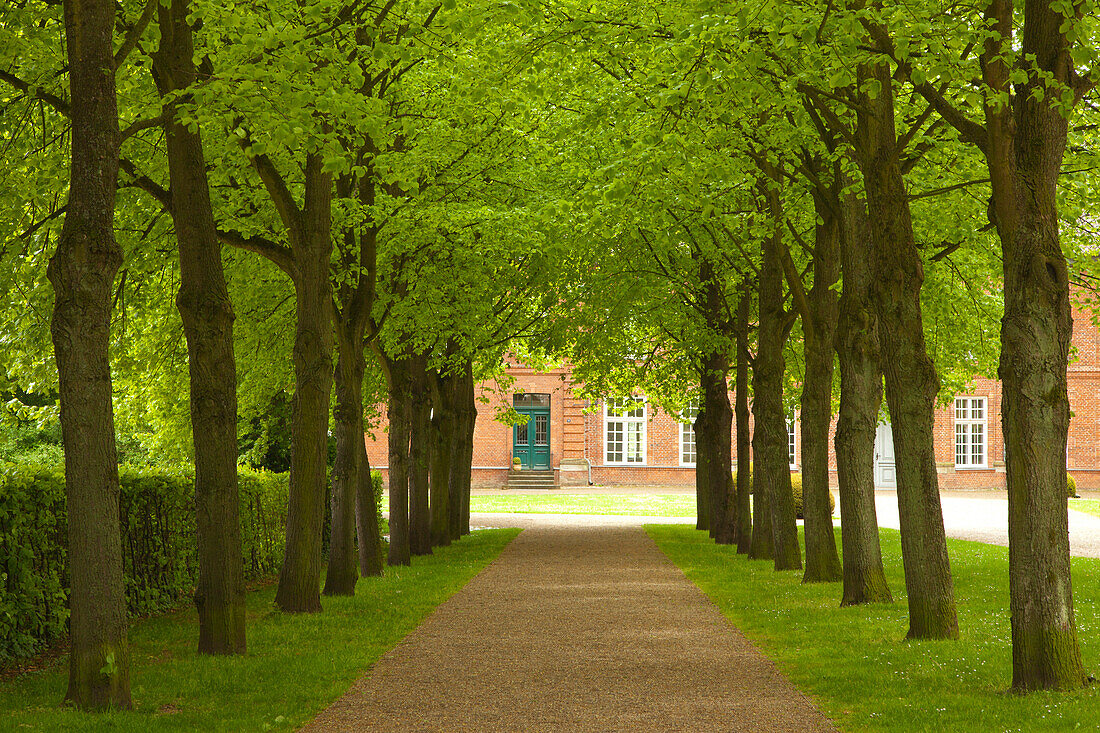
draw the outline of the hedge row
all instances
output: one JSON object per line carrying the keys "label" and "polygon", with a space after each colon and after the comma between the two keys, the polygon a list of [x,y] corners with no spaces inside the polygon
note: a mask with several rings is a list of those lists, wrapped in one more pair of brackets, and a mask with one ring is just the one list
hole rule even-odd
{"label": "hedge row", "polygon": [[[56,466],[0,463],[0,662],[27,655],[67,634],[68,604],[67,526],[63,469]],[[192,595],[197,575],[193,474],[183,470],[151,469],[120,467],[120,516],[125,585],[129,610],[132,615],[147,615],[179,604]],[[246,579],[255,579],[273,573],[282,561],[288,488],[288,475],[241,470],[239,476],[241,530]]]}

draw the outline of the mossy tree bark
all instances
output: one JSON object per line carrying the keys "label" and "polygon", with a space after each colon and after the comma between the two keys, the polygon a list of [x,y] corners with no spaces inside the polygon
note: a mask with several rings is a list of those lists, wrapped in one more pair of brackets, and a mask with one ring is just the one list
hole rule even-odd
{"label": "mossy tree bark", "polygon": [[[985,15],[996,34],[985,42],[982,67],[987,86],[1011,102],[1000,107],[986,106],[987,136],[984,146],[992,183],[994,220],[1002,244],[1005,306],[1002,324],[999,376],[1004,385],[1002,409],[1009,505],[1010,578],[1010,611],[1013,649],[1013,690],[1074,689],[1086,684],[1074,614],[1069,555],[1065,457],[1070,412],[1066,376],[1072,330],[1068,267],[1059,242],[1057,188],[1068,132],[1068,119],[1049,84],[1059,84],[1079,101],[1093,83],[1076,75],[1066,33],[1066,16],[1052,4],[1030,0],[1025,3],[1018,67],[1027,72],[1027,83],[1012,85],[1006,58],[1013,43],[1014,4],[1006,0],[992,0]],[[1041,98],[1031,92],[1047,89]]]}
{"label": "mossy tree bark", "polygon": [[233,340],[234,311],[228,293],[221,258],[221,245],[214,221],[201,133],[182,123],[177,116],[179,99],[169,96],[189,88],[196,81],[193,34],[188,21],[189,0],[172,0],[170,5],[159,5],[160,46],[153,56],[153,75],[164,102],[166,144],[170,184],[170,209],[179,249],[180,286],[176,301],[183,323],[188,349],[191,418],[195,457],[195,502],[199,577],[194,597],[199,619],[198,652],[205,654],[242,654],[246,652],[245,591],[239,520],[237,457],[237,381]]}
{"label": "mossy tree bark", "polygon": [[[337,319],[338,360],[334,375],[336,402],[334,409],[334,431],[336,442],[336,454],[332,472],[331,527],[328,565],[323,593],[328,596],[343,595],[354,595],[359,573],[359,559],[356,546],[356,504],[362,471],[367,470],[357,444],[363,442],[364,429],[362,413],[362,385],[365,369],[362,353],[363,335],[361,331],[346,332]],[[358,349],[361,358],[356,359],[355,354]]]}
{"label": "mossy tree bark", "polygon": [[387,382],[388,395],[387,414],[389,428],[388,437],[389,520],[390,536],[387,563],[392,566],[410,564],[411,556],[409,533],[409,458],[411,435],[411,377],[407,356],[390,357],[379,351]]}
{"label": "mossy tree bark", "polygon": [[[699,450],[695,469],[696,479],[697,530],[707,531],[713,539],[713,525],[711,519],[708,471],[708,464],[709,454]],[[693,429],[696,436],[697,444],[703,443],[710,430],[707,424],[707,415],[704,404],[697,414],[693,425]],[[701,390],[703,390],[703,384],[701,379]]]}
{"label": "mossy tree bark", "polygon": [[64,23],[71,92],[71,160],[68,205],[58,246],[46,272],[56,295],[50,328],[58,369],[62,435],[65,452],[66,498],[69,516],[70,614],[71,647],[67,700],[81,709],[131,708],[130,671],[119,520],[119,485],[108,350],[111,302],[115,277],[123,256],[113,234],[113,220],[120,144],[113,59],[114,3],[104,0],[64,1]]}
{"label": "mossy tree bark", "polygon": [[910,622],[907,638],[948,639],[958,638],[958,623],[939,494],[933,443],[934,402],[939,389],[938,376],[925,348],[920,293],[924,277],[922,261],[915,246],[907,193],[904,187],[896,131],[891,72],[887,63],[860,67],[861,81],[876,80],[882,89],[875,98],[861,93],[855,138],[858,163],[864,178],[873,246],[872,261],[872,293],[879,319],[882,365],[896,451],[897,494]]}
{"label": "mossy tree bark", "polygon": [[767,166],[769,179],[758,187],[774,227],[771,234],[764,238],[758,286],[759,319],[758,348],[754,366],[754,402],[755,434],[754,439],[755,495],[766,494],[770,513],[774,566],[777,571],[801,569],[802,565],[790,476],[786,416],[783,406],[783,387],[785,364],[783,349],[794,320],[783,308],[783,276],[781,260],[783,216],[778,172]]}
{"label": "mossy tree bark", "polygon": [[805,371],[800,403],[801,461],[805,526],[806,564],[802,582],[836,582],[842,579],[842,568],[836,548],[830,505],[828,466],[829,432],[832,414],[832,392],[834,365],[834,344],[838,314],[838,300],[833,288],[839,278],[839,203],[827,183],[828,170],[820,159],[810,158],[802,163],[807,179],[816,182],[811,188],[816,220],[812,261],[813,285],[807,292],[786,245],[780,251],[785,275],[802,323]]}
{"label": "mossy tree bark", "polygon": [[371,475],[371,469],[364,442],[360,457],[362,468],[356,493],[356,522],[359,568],[360,576],[365,577],[374,577],[384,575],[384,562],[382,548],[382,542],[376,506],[379,499]]}
{"label": "mossy tree bark", "polygon": [[449,449],[451,454],[451,469],[448,481],[448,526],[451,540],[456,541],[469,531],[468,502],[470,479],[472,472],[472,436],[477,414],[474,399],[472,363],[464,361],[454,376],[453,394],[454,400],[455,425]]}
{"label": "mossy tree bark", "polygon": [[753,523],[751,504],[752,480],[752,468],[750,460],[750,442],[748,386],[749,350],[749,321],[751,306],[751,290],[743,287],[738,304],[736,318],[736,352],[735,401],[737,469],[736,496],[738,523],[737,553],[748,554],[752,545]]}
{"label": "mossy tree bark", "polygon": [[834,439],[842,522],[843,579],[842,606],[893,601],[883,570],[874,493],[874,444],[882,393],[882,378],[878,363],[877,317],[870,297],[870,236],[865,203],[852,193],[841,196],[842,267],[843,279],[836,343],[841,385],[840,410]]}
{"label": "mossy tree bark", "polygon": [[409,539],[411,554],[416,555],[432,554],[431,538],[429,495],[430,490],[429,477],[432,438],[431,421],[432,404],[428,373],[428,354],[419,353],[410,358],[411,386],[410,418],[411,422],[409,461]]}
{"label": "mossy tree bark", "polygon": [[455,469],[454,460],[461,455],[455,451],[457,423],[457,414],[455,406],[457,379],[453,372],[437,369],[429,370],[434,410],[431,420],[432,442],[430,480],[430,533],[432,546],[445,546],[451,544],[451,496],[452,474]]}
{"label": "mossy tree bark", "polygon": [[[334,286],[334,326],[338,356],[334,377],[336,386],[336,403],[333,414],[336,451],[332,481],[332,514],[329,562],[324,591],[325,595],[353,595],[358,575],[377,576],[383,573],[381,541],[377,527],[374,490],[365,449],[362,387],[366,368],[365,350],[377,339],[380,327],[371,316],[377,292],[377,259],[379,224],[369,221],[354,227],[345,227],[339,239],[338,258],[339,271],[343,274]],[[377,184],[371,167],[367,166],[368,173],[356,180],[349,174],[341,175],[335,184],[341,199],[355,198],[367,208],[376,204]],[[368,148],[360,153],[366,158],[373,151]]]}
{"label": "mossy tree bark", "polygon": [[706,454],[706,492],[710,509],[711,535],[718,544],[735,544],[737,539],[736,533],[737,527],[736,503],[730,493],[732,482],[731,448],[732,412],[728,397],[728,357],[721,353],[712,353],[705,359],[703,367],[703,388],[704,412],[707,416],[706,429],[700,447]]}
{"label": "mossy tree bark", "polygon": [[725,296],[724,279],[710,258],[700,251],[694,256],[698,266],[701,287],[698,296],[708,332],[701,364],[702,412],[705,416],[704,429],[697,437],[697,456],[704,459],[705,499],[707,503],[708,527],[710,535],[719,544],[734,544],[737,538],[736,505],[730,493],[732,482],[731,448],[732,410],[728,396],[728,384],[730,340],[733,325],[729,317]]}

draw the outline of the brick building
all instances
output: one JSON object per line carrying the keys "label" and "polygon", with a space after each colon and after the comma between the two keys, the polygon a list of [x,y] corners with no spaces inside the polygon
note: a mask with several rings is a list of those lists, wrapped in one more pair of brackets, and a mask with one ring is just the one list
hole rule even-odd
{"label": "brick building", "polygon": [[[574,396],[569,369],[542,372],[514,364],[506,372],[515,381],[508,386],[488,381],[477,386],[478,414],[474,439],[473,486],[506,486],[514,458],[519,458],[524,472],[549,471],[555,485],[687,485],[695,482],[695,442],[688,420],[694,415],[674,416],[641,397],[626,402],[600,401],[592,403]],[[1004,447],[1000,418],[1001,383],[978,376],[965,394],[959,394],[935,415],[935,449],[940,487],[946,489],[1005,488]],[[1069,431],[1067,466],[1081,488],[1100,488],[1100,334],[1087,313],[1075,309],[1073,340],[1077,358],[1069,366],[1068,389],[1072,415]],[[893,449],[890,424],[880,425],[876,439],[875,480],[880,489],[895,487]],[[366,440],[371,465],[386,471],[387,451],[384,425]],[[800,440],[798,421],[789,425],[789,449],[792,470],[798,471]],[[510,407],[527,416],[526,424],[511,426],[496,418]]]}

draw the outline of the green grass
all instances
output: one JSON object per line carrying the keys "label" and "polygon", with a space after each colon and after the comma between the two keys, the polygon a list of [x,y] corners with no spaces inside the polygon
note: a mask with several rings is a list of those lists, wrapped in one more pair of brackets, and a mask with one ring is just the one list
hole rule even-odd
{"label": "green grass", "polygon": [[308,615],[285,615],[273,608],[274,586],[248,594],[248,655],[236,658],[199,657],[194,650],[197,637],[197,617],[192,609],[138,622],[131,631],[133,712],[88,715],[59,707],[66,685],[66,666],[64,658],[45,671],[26,675],[0,686],[0,729],[157,731],[164,730],[238,731],[243,730],[294,730],[341,694],[386,651],[417,626],[433,608],[452,595],[496,556],[520,530],[480,530],[450,547],[436,550],[432,556],[414,558],[412,567],[388,568],[385,578],[361,579],[355,598],[323,598],[324,613]]}
{"label": "green grass", "polygon": [[[773,659],[794,684],[812,696],[825,713],[844,731],[1040,731],[1095,730],[1100,720],[1100,685],[1072,693],[1041,693],[1019,696],[1006,693],[1011,681],[1011,649],[1009,639],[1007,548],[957,540],[948,540],[957,598],[961,638],[958,642],[906,642],[907,615],[898,532],[881,529],[887,576],[895,598],[894,604],[839,609],[840,584],[800,585],[801,573],[774,573],[770,561],[749,561],[728,547],[718,546],[690,527],[649,525],[646,529],[660,547],[717,605],[726,616]],[[1077,621],[1087,671],[1096,674],[1100,643],[1097,600],[1100,595],[1100,560],[1073,559],[1073,579]]]}
{"label": "green grass", "polygon": [[1069,508],[1081,512],[1100,517],[1100,501],[1096,500],[1082,499],[1071,499],[1069,501]]}
{"label": "green grass", "polygon": [[471,497],[471,511],[486,513],[532,513],[687,517],[696,515],[695,494],[649,495],[629,495],[559,494],[533,494],[483,495]]}

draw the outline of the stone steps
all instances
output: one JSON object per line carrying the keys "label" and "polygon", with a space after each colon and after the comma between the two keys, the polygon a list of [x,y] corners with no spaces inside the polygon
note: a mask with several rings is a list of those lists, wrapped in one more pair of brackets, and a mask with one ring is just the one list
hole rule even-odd
{"label": "stone steps", "polygon": [[509,474],[507,486],[508,489],[552,489],[556,488],[554,473],[552,470],[511,470]]}

